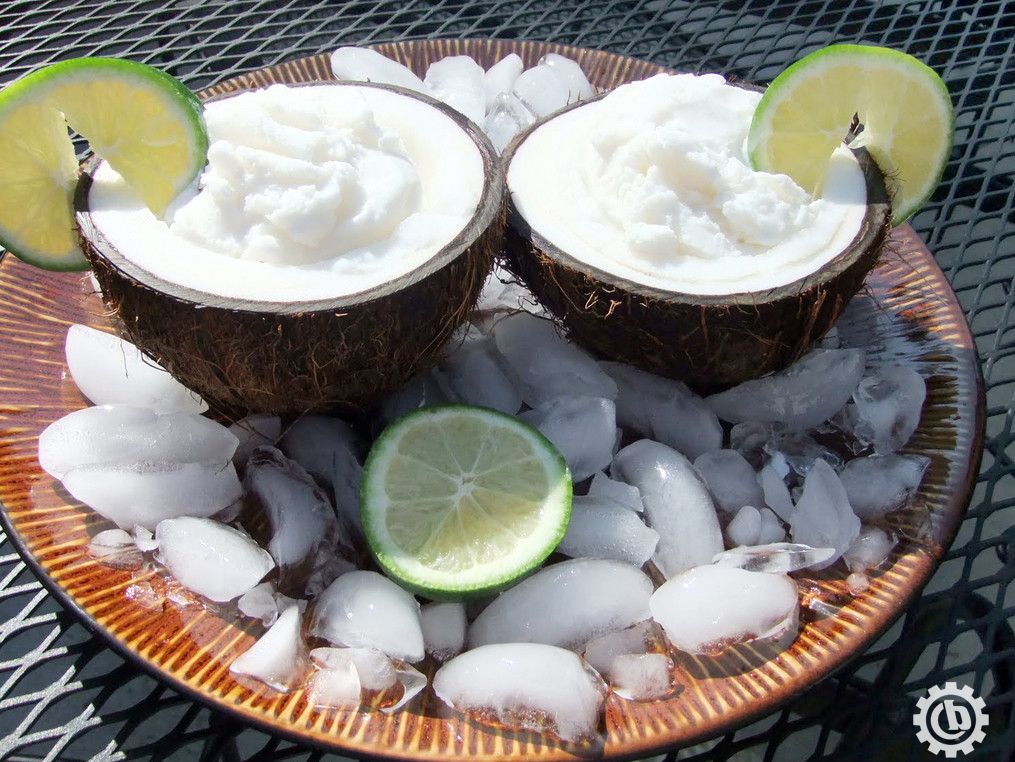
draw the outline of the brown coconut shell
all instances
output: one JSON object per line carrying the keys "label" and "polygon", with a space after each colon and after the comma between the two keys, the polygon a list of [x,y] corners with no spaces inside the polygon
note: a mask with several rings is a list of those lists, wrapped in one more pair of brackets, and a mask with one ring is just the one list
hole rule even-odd
{"label": "brown coconut shell", "polygon": [[436,361],[455,329],[468,318],[501,244],[504,224],[503,173],[495,151],[486,136],[470,121],[442,103],[402,88],[374,84],[330,82],[320,84],[388,89],[424,101],[446,114],[473,140],[481,153],[485,176],[484,189],[474,216],[454,239],[419,268],[398,279],[355,294],[324,301],[292,302],[250,302],[199,292],[159,279],[125,258],[98,230],[91,217],[88,202],[96,158],[84,164],[75,199],[81,246],[100,285],[106,306],[121,319],[126,336],[188,387],[198,392],[221,412],[234,417],[253,411],[286,415],[320,410],[354,414],[367,409]]}
{"label": "brown coconut shell", "polygon": [[[786,285],[762,291],[715,296],[666,291],[627,280],[594,267],[557,248],[526,222],[508,194],[508,222],[505,238],[507,265],[562,323],[573,340],[604,358],[627,363],[657,374],[684,381],[702,392],[716,391],[783,368],[800,358],[833,324],[849,300],[862,288],[866,275],[876,265],[890,229],[891,209],[883,174],[866,149],[853,149],[866,179],[868,207],[860,229],[850,246],[814,273]],[[501,157],[507,168],[519,146],[546,120],[599,99],[598,97],[571,106],[532,125],[514,139]]]}

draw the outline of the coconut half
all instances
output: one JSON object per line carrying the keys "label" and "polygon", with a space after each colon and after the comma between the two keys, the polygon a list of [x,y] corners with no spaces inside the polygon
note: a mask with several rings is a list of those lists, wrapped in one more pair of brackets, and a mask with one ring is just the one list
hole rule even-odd
{"label": "coconut half", "polygon": [[[783,368],[802,356],[830,327],[876,263],[890,226],[890,204],[882,173],[865,149],[852,149],[866,186],[866,209],[851,241],[841,249],[827,252],[827,261],[793,281],[746,291],[720,287],[710,294],[708,282],[681,291],[679,285],[644,282],[653,278],[625,277],[623,256],[615,256],[613,266],[578,253],[579,245],[563,249],[549,239],[563,236],[537,228],[522,214],[512,179],[512,163],[525,145],[544,126],[607,98],[608,94],[572,105],[536,123],[516,137],[503,154],[508,186],[508,223],[505,236],[508,266],[564,325],[575,341],[608,359],[627,363],[661,375],[684,380],[704,392],[719,389]],[[592,232],[582,230],[584,240],[594,246],[610,246]],[[563,199],[569,190],[547,178]],[[583,139],[569,129],[570,140]]]}
{"label": "coconut half", "polygon": [[[429,150],[426,162],[437,166],[448,141],[435,142],[412,135],[413,115],[424,107],[427,119],[460,131],[476,154],[483,175],[476,208],[449,242],[422,256],[390,278],[375,278],[358,289],[329,272],[307,280],[306,269],[294,273],[294,287],[284,270],[276,270],[280,282],[290,283],[282,299],[272,299],[266,289],[271,277],[245,278],[237,262],[219,262],[221,273],[233,273],[234,289],[225,275],[207,287],[183,271],[181,277],[165,267],[174,263],[129,252],[109,239],[124,241],[123,231],[108,236],[101,213],[91,207],[91,193],[102,165],[95,157],[86,163],[74,198],[82,248],[93,269],[107,306],[121,318],[127,336],[184,384],[227,413],[298,414],[318,409],[351,413],[366,409],[435,361],[454,329],[468,317],[503,238],[503,174],[496,153],[484,133],[456,111],[426,96],[396,87],[362,83],[315,82],[297,85],[301,88],[350,88],[411,101],[408,117],[392,122],[410,151]],[[190,246],[163,246],[167,258],[177,251],[195,261]],[[300,298],[298,276],[308,281],[309,298]],[[337,284],[333,296],[327,294],[329,276]],[[434,192],[423,184],[422,197]]]}

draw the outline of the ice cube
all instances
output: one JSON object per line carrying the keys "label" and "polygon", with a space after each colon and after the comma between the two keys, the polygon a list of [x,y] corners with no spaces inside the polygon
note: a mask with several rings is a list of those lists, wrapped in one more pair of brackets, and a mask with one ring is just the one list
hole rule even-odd
{"label": "ice cube", "polygon": [[653,618],[661,625],[670,641],[678,648],[689,653],[710,653],[721,650],[732,643],[748,641],[767,634],[796,613],[798,608],[797,585],[787,576],[707,564],[684,572],[666,582],[653,594],[650,603]]}
{"label": "ice cube", "polygon": [[513,643],[482,646],[459,655],[441,667],[433,678],[434,693],[446,704],[480,722],[489,721],[487,715],[511,728],[524,731],[553,732],[564,741],[576,741],[595,736],[605,695],[605,687],[597,675],[585,666],[577,655],[565,649],[537,643]]}
{"label": "ice cube", "polygon": [[716,507],[727,513],[734,513],[743,507],[763,505],[764,496],[755,472],[742,455],[734,450],[717,450],[699,455],[694,462],[695,471],[704,482],[715,500]]}
{"label": "ice cube", "polygon": [[428,678],[409,664],[399,663],[396,667],[397,678],[402,688],[402,695],[394,705],[380,708],[382,712],[390,714],[396,712],[410,701],[428,685]]}
{"label": "ice cube", "polygon": [[509,93],[518,77],[524,69],[524,65],[520,57],[515,53],[511,53],[502,58],[485,72],[483,83],[487,111],[493,110],[498,95],[502,93]]}
{"label": "ice cube", "polygon": [[756,544],[761,533],[761,515],[759,510],[750,505],[744,505],[726,526],[726,534],[734,546],[747,546]]}
{"label": "ice cube", "polygon": [[426,652],[439,661],[446,660],[463,651],[467,625],[465,607],[461,602],[434,602],[423,606],[421,610],[422,630]]}
{"label": "ice cube", "polygon": [[853,407],[848,411],[854,435],[861,441],[872,444],[877,454],[893,453],[907,443],[919,424],[922,409],[926,394],[926,384],[921,375],[911,368],[900,366],[889,366],[861,380],[853,395]]}
{"label": "ice cube", "polygon": [[730,448],[738,452],[754,469],[759,469],[764,465],[768,454],[765,450],[765,446],[780,427],[776,424],[753,421],[745,421],[734,425],[730,432]]}
{"label": "ice cube", "polygon": [[608,466],[612,460],[616,429],[616,415],[614,402],[610,399],[580,396],[566,396],[543,401],[519,416],[522,420],[536,427],[563,455],[571,471],[573,481],[581,482]]}
{"label": "ice cube", "polygon": [[523,400],[533,408],[557,397],[574,396],[597,397],[614,400],[617,396],[617,386],[586,351],[560,337],[554,322],[519,311],[500,320],[494,325],[493,334],[496,345],[517,381]]}
{"label": "ice cube", "polygon": [[275,565],[268,553],[261,548],[246,534],[234,528],[206,518],[181,517],[161,521],[156,528],[156,537],[159,543],[158,559],[163,563],[176,580],[188,589],[216,602],[230,601],[240,596],[258,584]]}
{"label": "ice cube", "polygon": [[276,602],[274,587],[269,581],[256,585],[241,596],[237,602],[237,609],[245,616],[261,620],[264,626],[269,627],[277,620],[279,613],[279,608]]}
{"label": "ice cube", "polygon": [[550,67],[567,85],[569,94],[568,103],[572,103],[581,100],[587,100],[595,95],[595,90],[588,80],[580,65],[574,60],[555,53],[548,53],[540,59],[539,64]]}
{"label": "ice cube", "polygon": [[655,551],[659,538],[658,532],[646,526],[637,513],[619,505],[610,499],[594,496],[575,496],[573,500],[572,512],[566,532],[557,550],[573,558],[588,557],[610,559],[626,562],[639,567],[649,560]]}
{"label": "ice cube", "polygon": [[791,429],[804,430],[814,427],[831,417],[843,407],[857,388],[865,367],[865,352],[859,349],[814,350],[783,371],[758,379],[750,380],[730,389],[708,397],[706,401],[721,419],[734,423],[749,421],[782,423]]}
{"label": "ice cube", "polygon": [[860,522],[851,508],[844,488],[838,476],[830,466],[822,460],[817,460],[806,477],[802,494],[789,521],[793,542],[817,547],[829,547],[834,549],[834,554],[829,560],[813,567],[820,569],[832,564],[847,550],[860,532]]}
{"label": "ice cube", "polygon": [[568,104],[570,97],[569,85],[552,66],[541,64],[522,72],[514,82],[513,91],[524,104],[538,117],[543,117],[560,109]]}
{"label": "ice cube", "polygon": [[588,490],[588,496],[606,498],[627,509],[640,513],[645,509],[638,489],[631,485],[613,479],[601,472],[594,475]]}
{"label": "ice cube", "polygon": [[495,409],[510,415],[516,414],[522,406],[521,395],[505,372],[495,345],[491,338],[465,342],[441,364],[441,369],[449,387],[457,399],[464,403]]}
{"label": "ice cube", "polygon": [[68,369],[75,383],[84,395],[95,405],[112,404],[125,404],[151,408],[157,412],[181,412],[199,414],[207,410],[209,406],[199,396],[182,385],[155,361],[143,354],[135,345],[110,334],[76,323],[68,331],[65,348]]}
{"label": "ice cube", "polygon": [[665,698],[674,692],[675,684],[672,673],[674,663],[667,655],[660,653],[648,653],[644,654],[626,654],[617,656],[613,661],[606,675],[608,681],[616,694],[630,700],[653,700]]}
{"label": "ice cube", "polygon": [[586,642],[583,654],[586,661],[601,675],[605,675],[616,657],[622,655],[647,653],[651,649],[653,642],[659,640],[662,634],[657,624],[649,618],[626,629],[610,632]]}
{"label": "ice cube", "polygon": [[277,416],[258,414],[251,414],[232,424],[228,430],[238,438],[239,445],[233,457],[234,463],[238,469],[242,469],[253,450],[264,445],[275,446],[281,436],[282,430],[281,419]]}
{"label": "ice cube", "polygon": [[158,543],[154,538],[153,532],[145,527],[135,525],[131,532],[133,542],[140,552],[150,552],[158,549]]}
{"label": "ice cube", "polygon": [[706,487],[698,478],[690,462],[681,454],[665,445],[647,440],[641,440],[622,449],[615,458],[610,472],[638,488],[643,500],[647,523],[661,535],[653,559],[659,569],[667,578],[699,564],[708,563],[714,555],[723,549],[722,535],[714,506]]}
{"label": "ice cube", "polygon": [[783,478],[779,473],[775,465],[769,463],[762,468],[758,475],[758,480],[763,492],[765,504],[773,510],[776,515],[784,521],[790,521],[794,510],[794,506],[790,492]]}
{"label": "ice cube", "polygon": [[71,470],[82,467],[130,465],[139,463],[172,465],[184,463],[226,464],[232,458],[238,443],[237,438],[218,422],[197,415],[174,412],[159,415],[147,408],[125,405],[100,405],[75,411],[64,416],[48,426],[39,436],[38,453],[41,468],[60,480]]}
{"label": "ice cube", "polygon": [[486,116],[483,122],[483,128],[492,143],[498,154],[502,154],[513,138],[526,126],[513,109],[505,102],[496,102],[492,109]]}
{"label": "ice cube", "polygon": [[413,596],[382,575],[371,571],[350,571],[337,579],[316,598],[309,630],[310,635],[323,638],[336,645],[376,648],[394,658],[415,662],[423,658],[424,648],[419,606]]}
{"label": "ice cube", "polygon": [[207,517],[217,513],[241,498],[241,488],[233,465],[186,463],[155,468],[144,465],[91,466],[74,469],[64,476],[63,485],[72,496],[122,528],[131,528],[138,524],[152,530],[161,520],[183,516]]}
{"label": "ice cube", "polygon": [[307,700],[310,706],[332,708],[359,708],[361,701],[361,686],[355,666],[350,660],[335,669],[319,668],[309,678],[306,691]]}
{"label": "ice cube", "polygon": [[424,78],[424,82],[430,94],[455,109],[478,125],[483,124],[486,107],[486,98],[484,86],[485,72],[469,55],[447,56],[433,63],[428,68]]}
{"label": "ice cube", "polygon": [[335,77],[340,80],[366,81],[399,86],[425,94],[427,89],[422,80],[402,64],[392,60],[373,50],[359,47],[340,47],[331,56],[331,66]]}
{"label": "ice cube", "polygon": [[930,464],[930,458],[920,455],[907,455],[890,454],[882,456],[863,457],[852,460],[843,468],[840,477],[853,510],[861,519],[868,520],[880,518],[904,505],[922,481],[923,476]]}
{"label": "ice cube", "polygon": [[433,370],[416,375],[401,389],[388,397],[381,403],[381,417],[384,422],[389,423],[417,409],[454,402],[456,401],[441,384]]}
{"label": "ice cube", "polygon": [[764,451],[773,458],[781,458],[792,471],[800,476],[805,477],[815,461],[820,458],[836,469],[842,465],[842,458],[835,452],[828,448],[821,445],[808,434],[802,432],[788,431],[774,431],[771,437],[764,445]]}
{"label": "ice cube", "polygon": [[761,525],[760,532],[757,540],[757,544],[768,544],[782,542],[786,539],[785,529],[776,514],[769,508],[765,507],[760,509]]}
{"label": "ice cube", "polygon": [[852,595],[859,595],[866,591],[869,587],[870,583],[869,579],[864,573],[855,572],[848,574],[846,581],[847,588]]}
{"label": "ice cube", "polygon": [[617,417],[619,424],[644,436],[672,447],[692,459],[706,452],[719,449],[722,445],[722,429],[714,412],[683,383],[649,373],[622,363],[601,361],[600,366],[617,384]]}
{"label": "ice cube", "polygon": [[305,663],[302,653],[302,644],[300,634],[300,615],[297,607],[290,607],[278,617],[277,621],[255,642],[253,646],[234,660],[228,668],[231,673],[252,677],[279,691],[289,690],[302,675]]}
{"label": "ice cube", "polygon": [[[287,458],[277,448],[266,446],[256,449],[249,459],[243,485],[247,498],[267,521],[266,547],[279,569],[279,587],[284,592],[304,593],[306,580],[315,570],[321,556],[342,556],[354,567],[357,554],[350,536],[352,529],[348,524],[340,526],[329,498],[298,463]],[[250,525],[260,524],[254,519]]]}
{"label": "ice cube", "polygon": [[548,566],[504,592],[483,610],[468,629],[468,646],[473,647],[495,643],[532,642],[563,646],[579,645],[602,633],[627,627],[648,616],[647,602],[652,590],[651,580],[638,568],[616,561],[593,559],[575,559]]}
{"label": "ice cube", "polygon": [[342,648],[314,648],[310,654],[311,659],[319,668],[333,670],[343,670],[347,664],[351,664],[356,671],[361,688],[368,691],[381,692],[393,687],[398,680],[395,667],[387,655],[377,649],[366,647]]}
{"label": "ice cube", "polygon": [[130,534],[119,528],[105,530],[98,533],[91,539],[86,548],[88,555],[111,567],[123,569],[139,569],[143,562],[143,557],[136,547]]}
{"label": "ice cube", "polygon": [[881,528],[872,526],[863,526],[859,534],[844,554],[844,559],[849,569],[854,572],[860,572],[878,567],[886,560],[897,543],[897,538]]}
{"label": "ice cube", "polygon": [[801,544],[783,543],[764,544],[736,547],[716,555],[713,559],[714,564],[725,567],[744,569],[748,571],[784,574],[822,565],[836,553],[833,548],[816,548]]}

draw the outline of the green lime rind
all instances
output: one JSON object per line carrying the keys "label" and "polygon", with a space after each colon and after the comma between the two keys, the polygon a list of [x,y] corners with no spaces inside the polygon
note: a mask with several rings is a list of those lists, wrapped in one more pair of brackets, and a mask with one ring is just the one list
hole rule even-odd
{"label": "green lime rind", "polygon": [[[747,145],[748,156],[754,169],[762,171],[779,172],[780,168],[769,165],[763,148],[771,129],[769,122],[777,107],[789,97],[797,84],[818,75],[818,67],[830,67],[838,63],[863,66],[865,62],[888,63],[887,69],[905,69],[913,79],[922,79],[932,92],[937,92],[936,106],[942,109],[943,120],[947,127],[947,133],[940,142],[936,157],[932,157],[934,168],[917,194],[913,188],[908,202],[893,208],[892,225],[899,225],[916,213],[929,199],[940,183],[947,166],[954,139],[955,121],[951,97],[946,85],[935,71],[917,58],[905,52],[885,47],[843,43],[828,46],[799,59],[777,76],[767,88],[755,111],[749,131]],[[877,144],[865,143],[877,162],[880,148]],[[864,104],[858,102],[853,110],[860,112],[864,110]]]}
{"label": "green lime rind", "polygon": [[[489,408],[454,404],[429,407],[410,412],[391,423],[374,442],[365,462],[360,497],[361,518],[366,539],[373,557],[386,574],[405,588],[431,600],[452,601],[472,599],[497,593],[536,571],[561,542],[570,520],[573,488],[569,469],[563,457],[551,442],[535,428],[511,416]],[[537,445],[536,451],[556,476],[556,483],[550,486],[557,488],[560,505],[559,515],[548,533],[537,538],[526,538],[525,544],[533,549],[510,571],[497,575],[471,577],[466,573],[460,574],[461,582],[453,585],[437,584],[408,571],[398,560],[400,549],[387,547],[379,524],[384,521],[385,513],[374,508],[384,502],[376,493],[383,488],[377,463],[401,436],[405,429],[425,419],[430,419],[454,410],[480,416],[521,432]]]}

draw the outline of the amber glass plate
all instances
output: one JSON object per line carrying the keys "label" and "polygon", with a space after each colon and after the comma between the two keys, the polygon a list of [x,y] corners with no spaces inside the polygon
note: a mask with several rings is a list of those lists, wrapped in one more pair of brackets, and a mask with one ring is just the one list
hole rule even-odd
{"label": "amber glass plate", "polygon": [[[913,507],[891,517],[902,541],[862,595],[850,596],[841,571],[799,578],[804,591],[803,630],[791,648],[772,657],[745,651],[728,653],[722,660],[677,659],[678,694],[670,700],[635,704],[611,695],[605,715],[602,744],[582,748],[564,747],[534,733],[500,733],[466,722],[446,710],[428,689],[397,714],[312,709],[301,691],[285,694],[232,679],[227,666],[259,636],[263,628],[228,611],[189,604],[156,570],[117,570],[96,563],[84,552],[90,536],[110,525],[75,502],[37,465],[37,436],[48,423],[87,404],[68,377],[62,352],[66,328],[77,321],[106,329],[113,328],[86,277],[40,272],[7,255],[0,264],[0,517],[11,540],[53,594],[117,650],[185,694],[268,731],[352,755],[415,759],[565,759],[581,756],[630,757],[690,744],[736,727],[774,709],[836,669],[875,640],[921,590],[953,538],[968,503],[982,448],[983,406],[979,363],[963,313],[934,259],[908,226],[895,231],[889,252],[839,325],[846,342],[865,347],[875,363],[907,363],[929,381],[921,425],[906,449],[930,456],[932,463]],[[423,74],[429,62],[450,54],[470,54],[484,67],[515,51],[531,66],[549,50],[576,58],[597,86],[607,88],[662,71],[656,65],[602,52],[533,42],[460,40],[379,44],[378,49]],[[331,78],[327,55],[293,61],[227,81],[201,94],[207,96],[244,86]]]}

